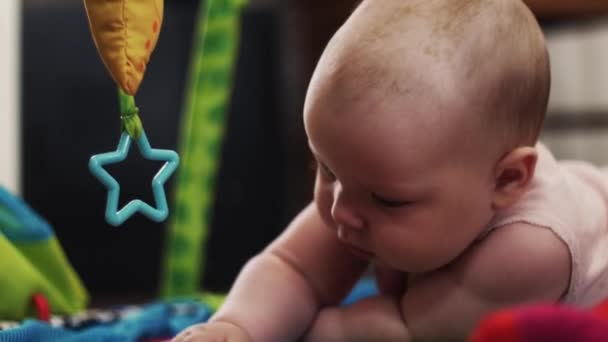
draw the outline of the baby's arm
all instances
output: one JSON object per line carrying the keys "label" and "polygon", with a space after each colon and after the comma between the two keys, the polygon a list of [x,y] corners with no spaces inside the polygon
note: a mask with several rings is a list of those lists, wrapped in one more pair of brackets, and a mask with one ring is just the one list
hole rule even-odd
{"label": "baby's arm", "polygon": [[321,312],[309,333],[307,341],[353,340],[391,340],[408,341],[412,336],[418,338],[465,337],[483,316],[502,307],[536,301],[557,301],[568,288],[570,273],[570,254],[565,244],[549,230],[521,223],[503,227],[495,231],[484,240],[471,247],[466,253],[451,265],[418,278],[408,285],[407,293],[400,297],[378,296],[359,302],[348,308],[327,308]]}
{"label": "baby's arm", "polygon": [[[188,334],[199,337],[187,341],[207,341],[206,336],[217,336],[217,330],[240,332],[254,341],[293,341],[302,336],[314,320],[321,306],[337,304],[345,296],[367,266],[352,256],[350,252],[337,240],[336,235],[327,228],[321,219],[315,205],[311,204],[295,219],[282,235],[260,254],[248,262],[239,275],[224,304],[207,325],[200,325],[181,334],[176,341]],[[224,326],[211,329],[221,323]],[[242,336],[239,342],[248,338]]]}

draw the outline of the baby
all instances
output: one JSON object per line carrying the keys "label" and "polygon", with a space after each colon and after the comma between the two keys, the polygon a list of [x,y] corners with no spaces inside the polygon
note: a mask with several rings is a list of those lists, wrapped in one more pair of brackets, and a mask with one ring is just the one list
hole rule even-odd
{"label": "baby", "polygon": [[[546,110],[550,85],[549,62],[543,35],[531,11],[519,0],[364,0],[334,36],[321,57],[309,87],[304,110],[304,120],[310,148],[318,163],[314,199],[276,240],[244,267],[222,308],[205,324],[194,326],[181,333],[174,341],[408,341],[416,338],[465,337],[482,316],[502,307],[540,301],[561,302],[588,307],[608,295],[608,242],[607,225],[608,178],[599,170],[585,163],[557,162],[537,140]],[[370,264],[374,270],[380,294],[343,308],[339,304]]]}

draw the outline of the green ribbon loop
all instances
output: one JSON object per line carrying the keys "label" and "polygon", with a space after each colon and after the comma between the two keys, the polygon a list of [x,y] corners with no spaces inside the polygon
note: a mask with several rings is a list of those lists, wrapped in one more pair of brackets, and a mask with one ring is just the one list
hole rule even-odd
{"label": "green ribbon loop", "polygon": [[119,100],[121,124],[121,129],[128,133],[132,140],[138,140],[141,135],[143,131],[143,125],[141,120],[138,114],[140,109],[136,107],[134,97],[125,93],[122,89],[119,89]]}

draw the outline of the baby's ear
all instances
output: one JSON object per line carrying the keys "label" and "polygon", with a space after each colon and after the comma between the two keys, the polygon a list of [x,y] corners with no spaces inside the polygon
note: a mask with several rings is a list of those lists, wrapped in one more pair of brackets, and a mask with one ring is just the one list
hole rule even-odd
{"label": "baby's ear", "polygon": [[513,149],[498,162],[495,169],[495,187],[493,197],[492,205],[494,209],[502,209],[508,207],[517,201],[526,190],[528,185],[533,178],[538,157],[536,148],[527,146]]}

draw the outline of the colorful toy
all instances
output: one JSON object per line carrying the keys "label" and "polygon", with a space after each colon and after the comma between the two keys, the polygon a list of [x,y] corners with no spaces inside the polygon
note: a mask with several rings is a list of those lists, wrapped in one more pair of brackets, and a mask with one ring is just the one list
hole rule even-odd
{"label": "colorful toy", "polygon": [[0,319],[20,320],[26,317],[48,318],[51,312],[56,313],[71,314],[84,309],[88,301],[88,295],[77,275],[69,263],[50,225],[21,200],[0,186],[0,269],[3,273],[0,277]]}
{"label": "colorful toy", "polygon": [[21,324],[3,331],[0,324],[0,341],[54,341],[77,342],[105,341],[140,342],[167,341],[183,329],[193,324],[208,320],[212,312],[209,306],[199,302],[185,301],[173,301],[164,303],[154,303],[142,306],[126,306],[121,308],[106,310],[93,310],[85,311],[73,316],[54,316],[51,325],[37,320],[27,320]]}
{"label": "colorful toy", "polygon": [[577,309],[566,305],[552,304],[540,304],[511,308],[499,311],[490,315],[482,321],[470,338],[469,342],[543,342],[564,341],[593,342],[608,341],[608,300],[589,310]]}
{"label": "colorful toy", "polygon": [[[198,28],[196,32],[189,90],[183,124],[181,147],[186,158],[177,185],[176,213],[169,233],[163,284],[163,294],[168,297],[190,296],[190,304],[199,307],[198,311],[179,318],[179,322],[161,321],[175,314],[173,302],[153,304],[144,308],[142,315],[119,317],[116,321],[108,322],[106,315],[93,315],[94,321],[101,324],[100,329],[71,325],[81,319],[83,313],[65,318],[55,316],[51,317],[51,325],[29,320],[13,329],[0,333],[0,340],[67,338],[71,340],[88,340],[102,336],[107,338],[120,336],[121,340],[143,340],[142,337],[168,337],[190,324],[203,321],[222,304],[223,296],[209,293],[199,294],[198,276],[204,263],[202,259],[209,221],[206,214],[210,211],[213,197],[213,183],[216,175],[231,87],[231,82],[238,42],[240,12],[246,0],[209,0],[201,3]],[[177,166],[178,161],[176,152],[152,149],[147,140],[133,98],[144,76],[145,68],[157,41],[162,21],[163,1],[129,0],[85,0],[91,31],[102,60],[118,86],[121,117],[123,131],[116,151],[93,156],[89,164],[90,169],[108,189],[106,220],[113,225],[119,225],[137,211],[155,220],[165,219],[167,205],[162,185]],[[139,200],[134,200],[117,212],[120,185],[102,167],[123,160],[134,139],[145,157],[167,161],[153,181],[156,209]],[[151,322],[150,313],[157,315]],[[69,324],[57,326],[60,321]],[[31,302],[38,302],[35,295]],[[49,312],[41,312],[48,318]]]}
{"label": "colorful toy", "polygon": [[[89,163],[90,170],[108,189],[105,217],[108,223],[115,226],[120,225],[138,211],[154,221],[163,221],[168,215],[168,207],[163,187],[165,182],[174,171],[179,163],[179,156],[174,151],[151,148],[143,128],[138,109],[135,104],[134,97],[143,79],[148,61],[157,43],[163,16],[163,0],[84,0],[91,32],[100,56],[119,89],[120,116],[123,130],[118,147],[116,151],[92,156]],[[138,199],[130,201],[124,208],[118,210],[118,203],[120,188],[119,184],[102,166],[119,162],[125,159],[131,144],[131,140],[136,141],[142,155],[148,159],[165,161],[164,165],[152,180],[156,208]]]}
{"label": "colorful toy", "polygon": [[117,85],[129,95],[135,96],[142,80],[151,55],[157,43],[162,23],[164,5],[162,0],[83,0],[88,17],[91,32],[99,53],[103,61]]}

